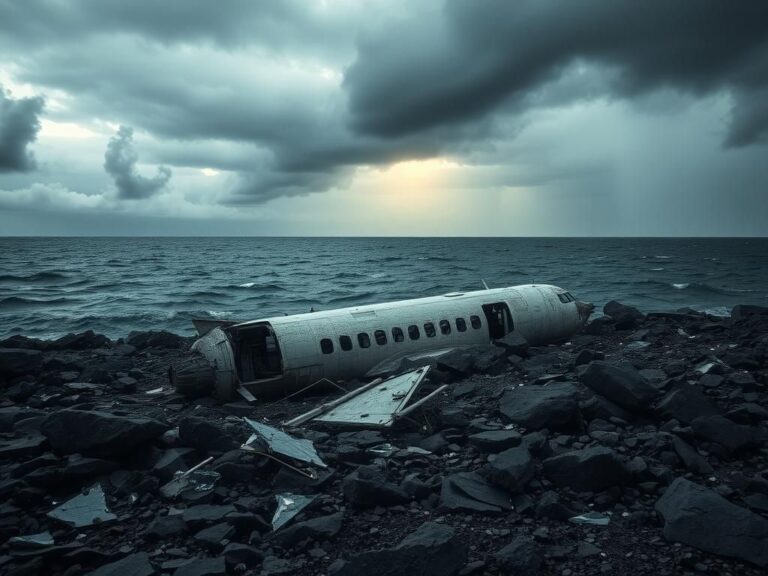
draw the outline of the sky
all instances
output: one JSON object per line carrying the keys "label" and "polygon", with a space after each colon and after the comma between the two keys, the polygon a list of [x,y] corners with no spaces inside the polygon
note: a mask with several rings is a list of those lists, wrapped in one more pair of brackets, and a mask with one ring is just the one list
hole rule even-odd
{"label": "sky", "polygon": [[768,236],[768,2],[699,0],[515,0],[230,0],[222,3],[205,0],[0,0],[0,235],[565,236]]}

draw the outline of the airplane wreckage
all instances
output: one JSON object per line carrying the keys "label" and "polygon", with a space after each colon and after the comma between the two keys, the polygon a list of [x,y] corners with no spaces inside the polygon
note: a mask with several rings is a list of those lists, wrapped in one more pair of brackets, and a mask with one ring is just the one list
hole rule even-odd
{"label": "airplane wreckage", "polygon": [[489,344],[514,332],[534,345],[556,342],[572,335],[585,323],[594,308],[592,304],[577,301],[567,290],[552,285],[523,285],[512,287],[450,293],[439,296],[261,319],[242,323],[201,320],[194,321],[200,337],[191,348],[196,354],[187,364],[170,370],[170,378],[177,390],[213,391],[218,400],[229,401],[238,394],[250,402],[268,396],[288,396],[318,383],[376,379],[285,424],[297,425],[312,419],[328,423],[354,423],[385,428],[441,391],[443,386],[410,406],[406,406],[436,359],[457,349]]}

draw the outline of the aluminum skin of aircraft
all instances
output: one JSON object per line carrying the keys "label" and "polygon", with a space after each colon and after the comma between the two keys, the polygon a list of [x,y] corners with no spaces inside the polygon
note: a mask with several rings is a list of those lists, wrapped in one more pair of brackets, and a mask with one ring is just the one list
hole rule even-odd
{"label": "aluminum skin of aircraft", "polygon": [[324,378],[335,381],[363,378],[371,369],[384,362],[462,347],[484,345],[515,331],[534,345],[558,342],[575,334],[587,320],[593,308],[591,304],[577,301],[567,290],[551,285],[532,284],[511,287],[449,293],[437,296],[275,317],[212,327],[191,346],[210,363],[216,397],[225,400],[231,398],[236,387],[241,386],[257,396],[289,394]]}

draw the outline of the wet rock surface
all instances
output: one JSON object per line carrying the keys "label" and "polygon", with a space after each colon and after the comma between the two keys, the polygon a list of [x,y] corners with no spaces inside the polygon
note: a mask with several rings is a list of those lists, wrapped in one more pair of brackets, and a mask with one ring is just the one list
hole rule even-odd
{"label": "wet rock surface", "polygon": [[[764,574],[768,565],[768,315],[762,307],[738,306],[729,319],[685,311],[647,314],[613,302],[572,341],[544,347],[531,346],[517,335],[443,358],[420,393],[426,394],[447,382],[450,388],[390,430],[351,430],[308,424],[290,433],[311,441],[327,467],[311,479],[262,455],[239,449],[252,432],[241,416],[274,426],[327,400],[327,396],[297,396],[287,401],[261,397],[254,406],[236,401],[222,406],[207,396],[190,399],[169,389],[166,370],[187,360],[190,340],[165,332],[138,333],[115,343],[91,331],[47,341],[15,336],[0,343],[0,574],[25,574],[187,574],[367,574],[536,574],[572,576],[591,574]],[[276,531],[272,526],[280,501],[302,503]],[[207,458],[212,460],[195,472],[179,476]]]}

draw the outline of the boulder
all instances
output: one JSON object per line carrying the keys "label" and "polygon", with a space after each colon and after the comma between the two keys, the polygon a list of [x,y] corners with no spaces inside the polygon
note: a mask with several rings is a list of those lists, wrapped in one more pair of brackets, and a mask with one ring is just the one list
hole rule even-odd
{"label": "boulder", "polygon": [[611,317],[615,322],[616,329],[631,329],[642,323],[645,317],[637,308],[619,303],[613,300],[605,304],[603,310],[604,314]]}
{"label": "boulder", "polygon": [[698,417],[718,414],[717,408],[708,401],[701,392],[692,386],[684,384],[666,394],[658,403],[656,408],[659,413],[665,417],[671,419],[675,419],[685,424],[689,424]]}
{"label": "boulder", "polygon": [[215,424],[206,418],[195,416],[185,416],[179,422],[179,441],[181,445],[197,449],[205,453],[210,451],[225,452],[238,448],[238,443]]}
{"label": "boulder", "polygon": [[224,576],[226,573],[226,565],[224,557],[207,557],[205,558],[196,558],[180,567],[174,571],[173,576]]}
{"label": "boulder", "polygon": [[595,392],[624,408],[631,411],[639,411],[647,409],[657,396],[657,390],[647,382],[635,369],[628,365],[617,366],[603,361],[592,361],[579,375],[580,381]]}
{"label": "boulder", "polygon": [[526,354],[530,346],[527,340],[517,332],[512,331],[501,338],[493,340],[493,344],[502,348],[505,349],[508,354],[513,354],[517,356],[524,357]]}
{"label": "boulder", "polygon": [[425,576],[454,576],[462,569],[466,562],[467,556],[466,544],[457,537],[452,527],[432,522],[426,522],[405,538],[394,548],[366,551],[351,558],[336,570],[330,573],[334,576],[358,576],[362,574],[369,576],[401,576],[405,574],[417,574]]}
{"label": "boulder", "polygon": [[712,416],[704,416],[694,419],[691,423],[691,427],[696,436],[705,440],[716,443],[722,446],[730,452],[734,452],[754,443],[756,437],[753,429],[748,426],[737,424],[725,417],[718,415]]}
{"label": "boulder", "polygon": [[163,330],[159,331],[149,331],[141,332],[135,331],[130,333],[125,342],[139,350],[141,350],[152,347],[156,348],[177,349],[186,348],[188,343],[186,339],[178,335]]}
{"label": "boulder", "polygon": [[510,509],[511,505],[509,495],[489,483],[481,476],[474,472],[463,472],[444,477],[442,484],[440,498],[440,510],[447,512],[475,513],[490,514],[499,514]]}
{"label": "boulder", "polygon": [[516,537],[508,544],[496,552],[493,556],[496,561],[504,570],[506,574],[512,574],[516,576],[534,576],[538,574],[543,560],[541,555],[537,550],[534,540],[528,536],[522,535]]}
{"label": "boulder", "polygon": [[733,504],[713,491],[683,478],[677,478],[667,489],[655,506],[664,521],[663,534],[666,539],[686,544],[705,551],[746,561],[763,568],[768,567],[768,520],[744,508]]}
{"label": "boulder", "polygon": [[34,374],[39,371],[42,365],[43,356],[39,350],[35,350],[18,348],[0,348],[0,376],[16,376]]}
{"label": "boulder", "polygon": [[112,343],[107,337],[101,334],[96,334],[92,329],[81,333],[71,333],[57,339],[50,343],[50,348],[57,350],[89,350],[108,346]]}
{"label": "boulder", "polygon": [[563,382],[554,382],[546,385],[535,385],[513,388],[505,392],[500,401],[499,409],[502,415],[510,421],[514,423],[529,429],[571,429],[577,427],[582,422],[577,398],[578,390],[571,384]]}
{"label": "boulder", "polygon": [[673,439],[673,446],[676,452],[688,470],[696,474],[707,475],[712,473],[713,469],[706,459],[691,446],[676,435]]}
{"label": "boulder", "polygon": [[492,462],[487,466],[486,473],[489,479],[494,483],[502,487],[511,493],[522,492],[525,486],[531,479],[534,473],[534,463],[526,446],[520,446],[508,449],[498,454]]}
{"label": "boulder", "polygon": [[409,499],[406,493],[398,486],[387,481],[383,471],[373,466],[361,466],[343,479],[342,488],[345,498],[354,507],[362,509],[380,506],[389,506],[406,503]]}
{"label": "boulder", "polygon": [[737,305],[732,308],[731,315],[731,319],[735,321],[740,321],[753,316],[768,316],[768,307],[766,307],[755,305]]}
{"label": "boulder", "polygon": [[273,541],[285,549],[289,549],[292,546],[306,540],[318,541],[331,539],[337,535],[341,529],[343,520],[343,512],[336,513],[311,519],[293,524],[274,533],[273,537]]}
{"label": "boulder", "polygon": [[44,420],[41,426],[41,433],[46,436],[54,451],[65,454],[78,453],[85,455],[115,459],[126,456],[126,452],[156,438],[168,429],[167,425],[151,418],[120,416],[106,412],[64,409],[53,413]]}
{"label": "boulder", "polygon": [[156,573],[156,572],[149,559],[149,555],[145,552],[138,552],[127,556],[118,561],[106,564],[93,571],[87,573],[87,576],[150,576]]}
{"label": "boulder", "polygon": [[626,470],[612,449],[605,447],[593,447],[573,451],[549,458],[543,462],[545,474],[556,484],[560,486],[566,486],[578,491],[600,491],[624,483],[628,475]]}
{"label": "boulder", "polygon": [[264,558],[263,552],[257,548],[244,544],[233,542],[224,547],[223,555],[227,565],[233,573],[234,568],[240,564],[244,564],[248,568],[252,568],[259,564]]}
{"label": "boulder", "polygon": [[518,432],[511,430],[491,430],[472,434],[467,438],[468,442],[477,448],[481,451],[495,453],[520,445],[522,436]]}

